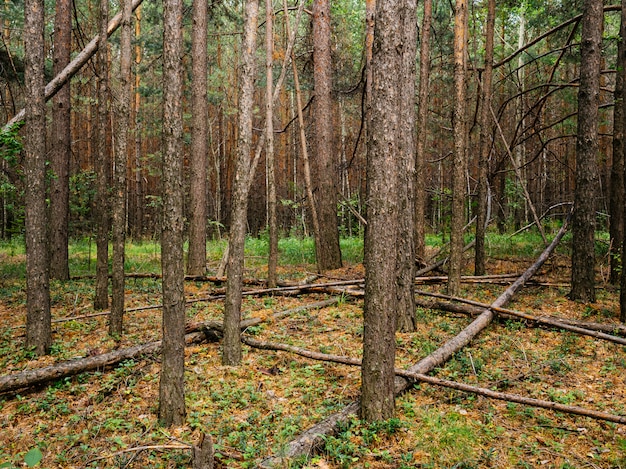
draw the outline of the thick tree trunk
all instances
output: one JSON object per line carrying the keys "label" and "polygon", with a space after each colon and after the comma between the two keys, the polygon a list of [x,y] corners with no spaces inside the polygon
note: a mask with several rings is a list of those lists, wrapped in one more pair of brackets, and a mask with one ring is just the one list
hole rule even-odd
{"label": "thick tree trunk", "polygon": [[110,176],[110,168],[107,136],[108,120],[108,76],[107,37],[106,30],[108,22],[108,0],[100,0],[99,18],[100,22],[100,33],[98,45],[97,64],[98,77],[97,82],[97,94],[98,98],[96,136],[97,145],[96,174],[96,202],[95,213],[97,253],[96,268],[96,288],[94,302],[94,309],[107,309],[109,305],[108,290],[109,212],[109,196],[108,192]]}
{"label": "thick tree trunk", "polygon": [[244,35],[241,70],[239,102],[238,106],[239,112],[237,157],[231,214],[231,223],[229,241],[229,251],[227,271],[228,282],[224,307],[224,337],[222,361],[224,365],[236,366],[240,364],[242,356],[239,325],[241,320],[241,299],[248,200],[248,191],[251,175],[250,155],[252,144],[252,118],[255,71],[256,34],[258,19],[258,0],[247,0],[245,4]]}
{"label": "thick tree trunk", "polygon": [[313,0],[313,48],[315,100],[314,105],[315,144],[316,154],[314,159],[316,183],[313,191],[317,207],[318,220],[320,228],[319,232],[316,236],[316,257],[319,272],[335,269],[342,266],[337,215],[337,164],[333,151],[334,144],[332,98],[331,25],[329,0]]}
{"label": "thick tree trunk", "polygon": [[398,192],[400,208],[398,223],[399,230],[396,259],[398,305],[397,310],[397,327],[399,331],[408,332],[414,331],[416,326],[414,293],[415,251],[414,233],[415,225],[415,157],[416,153],[415,134],[416,111],[415,106],[415,88],[417,28],[416,7],[416,0],[406,0],[401,11],[402,37],[403,45],[401,63],[402,67],[400,89],[400,125],[398,129],[398,141],[400,145],[400,152],[398,156],[398,169],[399,183]]}
{"label": "thick tree trunk", "polygon": [[421,32],[419,86],[419,104],[417,116],[417,134],[415,158],[415,230],[414,237],[416,262],[422,268],[426,262],[425,254],[426,198],[426,179],[425,175],[426,163],[426,150],[428,135],[428,121],[430,62],[430,43],[432,12],[432,0],[424,0],[422,27]]}
{"label": "thick tree trunk", "polygon": [[47,353],[51,344],[51,328],[49,274],[47,236],[46,197],[46,110],[44,94],[44,0],[26,0],[24,4],[25,18],[24,34],[25,56],[25,90],[28,97],[25,124],[29,134],[24,143],[25,207],[25,224],[27,300],[26,339],[25,346],[39,354]]}
{"label": "thick tree trunk", "polygon": [[598,0],[585,0],[582,23],[580,82],[578,97],[578,121],[576,155],[576,184],[574,196],[574,209],[572,227],[573,236],[572,251],[572,288],[570,294],[571,299],[589,302],[595,301],[595,225],[597,193],[599,186],[599,179],[597,166],[598,146],[598,116],[603,18],[602,2]]}
{"label": "thick tree trunk", "polygon": [[183,5],[181,0],[166,0],[164,4],[163,67],[164,88],[163,141],[164,146],[162,180],[162,198],[163,202],[161,243],[163,307],[163,347],[159,394],[159,422],[166,426],[183,424],[185,417],[184,371],[185,317],[183,242],[183,161],[181,157],[182,143],[182,66],[181,59],[183,50],[182,33],[182,21]]}
{"label": "thick tree trunk", "polygon": [[[69,167],[71,151],[70,116],[70,86],[67,82],[56,95],[52,107],[53,114],[52,120],[50,168],[53,175],[50,180],[50,205],[49,232],[48,236],[50,247],[50,276],[55,279],[62,280],[69,280],[68,244],[69,203]],[[58,0],[56,4],[53,57],[53,70],[55,75],[59,74],[70,61],[71,47],[71,0]]]}
{"label": "thick tree trunk", "polygon": [[454,69],[455,99],[453,119],[454,147],[452,166],[452,210],[451,221],[449,278],[447,287],[449,295],[457,295],[460,290],[460,282],[463,260],[463,228],[465,224],[466,180],[465,181],[467,163],[466,159],[467,141],[466,116],[466,104],[467,32],[468,5],[466,0],[456,0],[454,28]]}
{"label": "thick tree trunk", "polygon": [[122,0],[123,15],[120,45],[120,61],[119,80],[115,114],[116,118],[115,158],[113,184],[112,211],[112,237],[113,245],[112,274],[112,292],[111,313],[109,317],[109,334],[115,337],[121,337],[123,328],[123,318],[125,299],[125,278],[124,273],[127,206],[127,178],[128,148],[130,121],[132,33],[132,19],[131,0]]}
{"label": "thick tree trunk", "polygon": [[480,128],[480,135],[478,179],[477,207],[475,258],[475,264],[474,271],[475,275],[485,275],[485,235],[488,222],[488,194],[489,190],[488,175],[489,154],[493,143],[490,141],[491,117],[490,109],[491,105],[494,46],[495,12],[495,0],[489,0],[485,37],[485,45],[484,68],[480,85],[481,99]]}
{"label": "thick tree trunk", "polygon": [[202,275],[206,272],[207,212],[207,196],[208,130],[207,126],[208,114],[207,89],[207,46],[208,42],[207,23],[207,0],[193,0],[192,56],[192,139],[191,144],[190,167],[189,246],[187,264],[187,274],[192,275]]}
{"label": "thick tree trunk", "polygon": [[364,251],[364,263],[366,272],[365,285],[362,380],[360,410],[362,419],[369,421],[384,420],[392,417],[394,413],[394,399],[393,388],[395,351],[396,311],[398,303],[395,258],[399,231],[398,172],[400,167],[397,159],[401,149],[399,134],[401,127],[400,100],[401,96],[399,71],[402,67],[402,49],[403,29],[399,19],[405,3],[391,0],[380,0],[376,6],[375,29],[372,63],[372,94],[368,111],[367,174],[367,213],[368,223],[366,229]]}
{"label": "thick tree trunk", "polygon": [[612,163],[611,168],[609,210],[610,220],[610,283],[617,285],[620,281],[621,266],[626,265],[623,260],[622,247],[624,236],[624,219],[626,191],[625,182],[625,146],[624,141],[625,111],[626,54],[626,2],[622,2],[624,6],[621,13],[620,38],[618,42],[615,86],[614,97]]}

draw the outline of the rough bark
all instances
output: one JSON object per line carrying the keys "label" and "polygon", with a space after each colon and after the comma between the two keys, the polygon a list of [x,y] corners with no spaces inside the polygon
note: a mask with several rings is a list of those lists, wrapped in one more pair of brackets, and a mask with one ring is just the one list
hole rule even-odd
{"label": "rough bark", "polygon": [[107,37],[106,30],[108,23],[108,0],[100,0],[99,20],[100,24],[100,32],[96,65],[98,74],[97,87],[98,104],[97,109],[96,143],[97,147],[96,174],[96,205],[95,209],[97,257],[96,264],[96,288],[94,302],[94,309],[107,309],[109,305],[108,288],[109,212],[108,208],[109,204],[108,190],[110,177],[110,167],[107,136],[108,120],[108,75],[109,71],[107,53]]}
{"label": "rough bark", "polygon": [[185,417],[184,376],[185,316],[183,242],[183,180],[182,176],[183,162],[181,157],[182,143],[182,19],[183,5],[181,0],[166,0],[164,4],[163,101],[164,105],[163,122],[163,143],[164,147],[162,177],[162,196],[163,206],[162,219],[161,248],[163,307],[163,346],[159,393],[159,422],[166,426],[183,424]]}
{"label": "rough bark", "polygon": [[190,168],[189,247],[187,263],[187,274],[192,275],[202,275],[206,272],[207,212],[207,176],[208,154],[208,130],[207,126],[208,114],[207,89],[207,47],[208,43],[207,20],[207,12],[208,4],[207,0],[193,0],[192,50],[192,128],[190,156]]}
{"label": "rough bark", "polygon": [[452,206],[450,242],[450,257],[449,278],[447,287],[449,295],[457,295],[460,290],[460,282],[463,260],[463,226],[465,225],[466,163],[467,136],[466,123],[466,104],[467,36],[467,27],[468,7],[467,0],[456,0],[454,27],[454,69],[455,99],[453,119],[454,147],[452,165]]}
{"label": "rough bark", "polygon": [[48,353],[51,343],[51,327],[49,273],[47,237],[46,196],[46,121],[46,109],[44,95],[44,0],[26,0],[24,4],[25,17],[24,34],[25,56],[25,91],[28,98],[26,112],[26,127],[29,135],[24,142],[25,210],[26,278],[27,311],[26,326],[26,347],[33,350],[38,354]]}
{"label": "rough bark", "polygon": [[624,238],[624,198],[626,197],[625,176],[624,140],[625,108],[626,52],[626,2],[622,2],[622,6],[620,29],[620,41],[618,41],[615,85],[614,96],[612,157],[609,201],[610,229],[610,283],[617,285],[620,281],[620,269],[623,263],[622,245]]}
{"label": "rough bark", "polygon": [[488,175],[489,154],[492,144],[490,140],[491,118],[490,114],[492,87],[494,44],[495,14],[495,0],[489,0],[485,36],[485,45],[484,68],[480,85],[481,99],[479,160],[477,200],[477,216],[475,236],[476,243],[475,248],[475,263],[474,271],[475,275],[484,275],[486,271],[485,266],[485,236],[488,219],[488,194],[489,190]]}
{"label": "rough bark", "polygon": [[[49,233],[48,237],[50,246],[50,277],[59,280],[69,280],[68,243],[69,203],[69,167],[71,151],[70,118],[70,86],[68,82],[59,91],[55,97],[52,107],[52,119],[50,169],[52,173],[49,192],[50,202]],[[56,4],[54,34],[53,63],[53,71],[55,75],[59,74],[70,61],[71,47],[71,0],[58,0]]]}
{"label": "rough bark", "polygon": [[332,88],[331,33],[330,4],[329,0],[313,0],[313,49],[315,99],[314,106],[315,145],[316,153],[314,160],[316,185],[313,189],[317,211],[320,229],[316,239],[316,257],[319,272],[335,269],[342,266],[337,215],[337,178],[338,174],[336,160],[333,153],[333,116],[331,92]]}
{"label": "rough bark", "polygon": [[572,227],[573,240],[572,247],[572,288],[570,292],[570,299],[595,302],[595,217],[597,193],[599,186],[599,179],[597,166],[598,144],[598,116],[603,18],[602,2],[598,0],[585,0],[583,9],[581,51],[580,82],[578,97],[578,126],[577,130],[574,208]]}
{"label": "rough bark", "polygon": [[109,334],[115,337],[121,337],[123,328],[123,318],[125,299],[125,274],[124,270],[127,208],[127,178],[128,148],[130,121],[132,33],[132,19],[131,0],[122,0],[123,17],[120,44],[120,63],[118,88],[115,111],[116,129],[113,183],[112,212],[112,246],[113,250],[112,267],[112,290],[111,313],[109,317]]}
{"label": "rough bark", "polygon": [[419,98],[419,104],[416,123],[417,133],[415,160],[415,231],[414,236],[416,261],[418,266],[423,267],[426,262],[425,256],[426,194],[426,184],[424,170],[426,166],[426,150],[428,135],[428,118],[430,63],[430,43],[432,12],[432,0],[424,0],[420,45]]}
{"label": "rough bark", "polygon": [[[74,59],[58,74],[45,86],[45,101],[51,99],[65,84],[72,77],[87,63],[98,50],[101,36],[99,35],[92,39]],[[112,35],[121,24],[122,16],[121,11],[107,24],[107,36]],[[12,119],[5,124],[3,130],[7,130],[12,126],[25,118],[26,109],[20,109]],[[143,0],[133,0],[132,8],[135,10],[140,5]]]}
{"label": "rough bark", "polygon": [[399,185],[398,192],[400,208],[398,223],[399,230],[396,259],[398,309],[397,307],[397,327],[399,331],[406,332],[414,331],[416,326],[415,307],[413,289],[415,266],[415,243],[414,239],[415,219],[415,167],[416,135],[415,130],[416,114],[415,103],[416,53],[417,33],[416,0],[406,0],[401,11],[402,35],[402,53],[401,64],[402,68],[400,88],[400,121],[398,139],[400,146],[400,152],[398,156],[398,167]]}
{"label": "rough bark", "polygon": [[215,455],[212,438],[210,434],[201,433],[198,446],[197,444],[192,447],[192,469],[213,469],[214,465],[214,459]]}
{"label": "rough bark", "polygon": [[[332,415],[305,431],[287,445],[281,457],[270,458],[264,461],[260,467],[279,467],[287,460],[304,455],[309,455],[317,448],[323,445],[325,436],[335,433],[339,425],[344,424],[357,414],[359,407],[356,402],[348,405],[339,412]],[[462,337],[457,336],[409,369],[406,372],[426,374],[435,367],[442,364],[465,345],[491,322],[494,316],[492,310],[483,310],[476,320],[461,333]],[[539,269],[555,249],[566,232],[567,223],[565,223],[552,242],[542,253],[533,265],[528,268],[505,292],[497,298],[493,305],[497,307],[503,307],[510,301],[515,294]],[[405,391],[411,386],[411,382],[403,378],[397,378],[395,384],[395,393],[399,394]]]}
{"label": "rough bark", "polygon": [[375,29],[372,62],[372,92],[368,112],[367,171],[367,223],[364,246],[365,284],[362,379],[360,411],[363,419],[369,421],[384,420],[392,417],[394,412],[393,373],[395,354],[396,311],[398,303],[395,259],[398,236],[398,217],[400,213],[398,203],[399,166],[397,156],[401,150],[399,138],[400,120],[400,83],[398,70],[402,67],[402,28],[399,20],[404,2],[381,0],[376,5]]}
{"label": "rough bark", "polygon": [[266,23],[265,21],[266,35],[265,39],[266,45],[266,149],[267,183],[268,200],[267,204],[268,216],[269,244],[268,269],[268,287],[276,287],[277,281],[278,243],[277,208],[277,203],[274,148],[273,103],[273,56],[274,52],[273,9],[272,0],[266,0]]}
{"label": "rough bark", "polygon": [[241,361],[241,348],[239,324],[241,319],[241,298],[248,199],[248,190],[251,166],[250,161],[250,155],[252,144],[252,118],[255,70],[256,34],[258,19],[258,0],[247,0],[245,4],[244,35],[242,51],[239,102],[237,158],[233,191],[227,272],[228,281],[224,309],[224,336],[222,360],[222,364],[232,366],[239,365]]}

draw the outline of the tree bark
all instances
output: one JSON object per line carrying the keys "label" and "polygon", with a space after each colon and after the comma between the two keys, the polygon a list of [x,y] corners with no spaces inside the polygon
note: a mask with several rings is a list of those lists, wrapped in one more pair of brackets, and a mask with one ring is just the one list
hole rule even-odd
{"label": "tree bark", "polygon": [[46,239],[47,232],[46,201],[46,110],[44,94],[44,0],[26,0],[24,4],[25,17],[24,34],[25,58],[25,92],[28,97],[25,124],[29,134],[24,143],[25,209],[26,277],[27,310],[26,327],[26,347],[33,350],[38,354],[48,353],[51,343],[51,327],[48,249]]}
{"label": "tree bark", "polygon": [[190,198],[189,247],[187,263],[187,275],[204,275],[206,271],[207,213],[207,176],[208,154],[208,130],[207,126],[208,114],[207,89],[207,47],[208,43],[207,20],[207,12],[208,4],[207,0],[193,0],[192,53],[192,134],[190,161]]}
{"label": "tree bark", "polygon": [[452,167],[452,207],[450,245],[450,257],[449,278],[447,288],[449,294],[458,295],[460,288],[460,282],[463,260],[463,227],[465,223],[465,196],[466,192],[465,181],[467,163],[466,159],[467,141],[466,116],[465,117],[466,105],[467,33],[468,5],[466,0],[456,0],[454,27],[454,69],[455,99],[453,119],[454,147]]}
{"label": "tree bark", "polygon": [[485,266],[485,237],[488,220],[489,188],[488,175],[489,155],[492,145],[490,140],[491,118],[490,114],[491,104],[494,49],[495,9],[495,0],[489,0],[485,36],[485,45],[484,68],[480,85],[481,99],[480,128],[480,138],[478,172],[477,215],[475,238],[476,242],[475,249],[475,264],[474,271],[475,275],[484,275],[486,271]]}
{"label": "tree bark", "polygon": [[581,50],[580,83],[578,95],[578,122],[576,152],[576,185],[574,195],[574,209],[572,225],[573,240],[572,247],[572,288],[570,292],[570,299],[591,302],[595,302],[595,220],[596,203],[599,180],[597,165],[598,145],[598,113],[600,80],[601,49],[603,22],[603,6],[601,0],[585,0],[583,12]]}
{"label": "tree bark", "polygon": [[99,13],[100,29],[96,65],[98,74],[97,85],[97,115],[96,138],[97,143],[96,178],[96,202],[95,213],[97,253],[96,268],[96,288],[93,308],[103,310],[109,307],[108,288],[109,214],[108,192],[110,176],[110,166],[107,137],[108,120],[108,76],[109,72],[107,50],[108,1],[100,0],[100,8]]}
{"label": "tree bark", "polygon": [[278,245],[277,206],[274,143],[273,108],[273,56],[274,52],[273,9],[273,4],[272,0],[266,0],[266,22],[265,26],[266,30],[266,133],[266,149],[268,208],[269,251],[268,262],[268,288],[276,287],[277,283]]}
{"label": "tree bark", "polygon": [[192,469],[213,469],[214,465],[214,460],[215,454],[211,435],[202,433],[201,432],[199,444],[192,447]]}
{"label": "tree bark", "polygon": [[[53,175],[50,180],[50,205],[49,232],[48,236],[50,247],[50,277],[59,280],[69,280],[68,243],[69,203],[69,167],[71,151],[70,116],[70,84],[66,83],[60,90],[55,97],[52,108],[52,120],[50,168]],[[61,72],[70,61],[72,21],[70,0],[60,0],[56,2],[53,57],[53,70],[55,75]]]}
{"label": "tree bark", "polygon": [[182,143],[182,45],[182,21],[183,5],[181,0],[165,0],[164,4],[163,63],[163,103],[164,107],[163,120],[163,143],[162,198],[163,202],[161,244],[163,307],[163,346],[159,393],[159,421],[163,426],[181,425],[185,418],[184,373],[185,317],[183,242],[183,190],[182,177],[183,161],[181,157]]}
{"label": "tree bark", "polygon": [[256,34],[258,19],[258,0],[247,0],[245,4],[244,33],[244,41],[242,49],[242,56],[239,103],[237,160],[236,164],[231,215],[231,223],[229,241],[229,251],[227,271],[228,282],[224,308],[224,335],[222,365],[236,366],[240,364],[242,356],[239,325],[241,320],[241,298],[248,200],[248,189],[251,172],[250,156],[252,145],[252,118],[255,71]]}
{"label": "tree bark", "polygon": [[127,208],[127,178],[128,148],[130,121],[131,78],[132,32],[132,17],[131,0],[122,0],[123,17],[120,44],[120,62],[118,92],[116,103],[116,123],[115,156],[112,205],[112,237],[113,245],[112,274],[112,292],[111,313],[109,317],[109,335],[119,338],[122,334],[125,297],[125,270],[124,272]]}
{"label": "tree bark", "polygon": [[[65,84],[69,80],[87,63],[98,50],[100,41],[101,33],[98,36],[94,37],[70,63],[45,86],[45,101],[51,99]],[[107,24],[107,37],[113,34],[121,24],[122,16],[121,11]],[[25,118],[25,109],[20,109],[12,119],[7,122],[3,128],[6,131],[12,126]],[[134,10],[141,4],[143,0],[133,0],[132,8]]]}
{"label": "tree bark", "polygon": [[405,2],[382,0],[376,4],[375,30],[372,63],[372,92],[368,112],[367,173],[367,224],[364,244],[365,286],[362,378],[360,410],[362,419],[369,421],[385,420],[394,415],[393,373],[395,354],[396,311],[398,303],[395,259],[399,232],[398,218],[400,214],[398,202],[399,169],[398,158],[401,148],[399,133],[401,126],[401,98],[399,72],[402,68],[402,51],[403,29],[399,20]]}
{"label": "tree bark", "polygon": [[331,33],[330,4],[328,0],[313,0],[313,48],[315,100],[314,105],[315,146],[317,154],[314,160],[317,185],[313,189],[320,228],[316,240],[316,256],[319,273],[342,267],[337,215],[337,181],[338,173],[336,160],[333,156],[333,116],[331,92],[332,88]]}
{"label": "tree bark", "polygon": [[415,231],[414,235],[415,247],[415,255],[417,263],[421,268],[427,263],[425,257],[426,195],[426,180],[425,176],[426,160],[426,149],[428,134],[429,85],[430,71],[430,43],[432,12],[432,0],[424,0],[422,27],[421,32],[420,55],[419,90],[419,104],[417,116],[417,134],[415,158]]}
{"label": "tree bark", "polygon": [[399,181],[398,194],[399,198],[398,241],[396,249],[397,293],[398,300],[397,315],[397,327],[400,332],[413,332],[416,327],[414,286],[415,258],[415,243],[414,239],[415,221],[415,167],[416,141],[415,124],[416,120],[415,97],[417,26],[416,10],[417,4],[416,0],[407,0],[403,5],[400,19],[402,27],[402,44],[400,96],[400,119],[398,131],[398,140],[400,147],[398,158],[398,171]]}
{"label": "tree bark", "polygon": [[623,260],[622,247],[624,236],[624,200],[626,196],[625,177],[625,148],[624,139],[625,113],[626,50],[626,2],[622,2],[622,7],[620,27],[620,39],[617,46],[617,58],[614,97],[612,159],[609,202],[610,238],[610,274],[609,281],[613,284],[620,284],[620,267],[626,264]]}

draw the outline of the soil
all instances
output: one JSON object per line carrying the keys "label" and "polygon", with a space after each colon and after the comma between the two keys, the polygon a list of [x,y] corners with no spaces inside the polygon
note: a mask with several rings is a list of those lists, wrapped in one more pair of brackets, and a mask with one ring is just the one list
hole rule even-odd
{"label": "soil", "polygon": [[[216,467],[239,468],[253,467],[262,459],[279,453],[282,446],[307,428],[359,398],[360,372],[356,367],[313,361],[283,352],[260,351],[245,346],[242,367],[221,367],[219,343],[207,343],[186,348],[187,425],[175,428],[160,428],[156,419],[159,378],[159,357],[149,355],[108,369],[59,380],[47,386],[0,396],[0,467],[24,467],[27,453],[38,448],[43,456],[38,468],[82,468],[86,467],[151,468],[190,467],[190,445],[198,442],[202,433],[211,434],[217,451]],[[626,426],[498,401],[421,384],[396,400],[396,418],[374,425],[355,420],[326,441],[326,446],[306,461],[296,461],[283,467],[334,468],[508,468],[535,467],[558,468],[626,468]],[[497,321],[444,366],[432,372],[435,376],[531,397],[626,415],[626,350],[622,346],[564,332],[535,327],[522,321]],[[25,311],[24,281],[17,278],[1,278],[0,283],[0,365],[3,375],[159,339],[160,309],[129,312],[125,318],[125,333],[119,343],[107,336],[107,317],[101,316],[55,323],[52,354],[38,358],[23,350]],[[303,311],[246,330],[257,339],[290,344],[320,352],[359,358],[361,353],[362,299],[340,294],[334,306]],[[567,300],[568,260],[562,256],[554,256],[535,279],[557,286],[526,286],[508,307],[537,315],[547,315],[599,322],[616,322],[619,314],[619,291],[600,282],[597,302],[590,305]],[[397,334],[397,367],[410,367],[460,331],[472,318],[418,308],[418,331]],[[52,283],[53,319],[92,314],[93,279]],[[330,294],[315,293],[297,296],[245,297],[243,304],[244,317],[269,317],[272,313],[328,298]],[[126,307],[159,304],[159,279],[128,279]],[[194,302],[187,310],[189,323],[221,319],[222,302]],[[488,303],[494,300],[507,286],[488,284],[464,284],[463,297]],[[488,266],[489,274],[517,273],[533,261],[512,258],[494,261]],[[186,298],[202,298],[221,287],[205,282],[186,282]],[[313,266],[284,267],[279,276],[291,281],[309,278]],[[351,265],[327,274],[330,279],[362,279],[362,265]],[[264,271],[253,267],[246,272],[248,277],[263,278]],[[444,285],[433,284],[419,288],[444,293]]]}

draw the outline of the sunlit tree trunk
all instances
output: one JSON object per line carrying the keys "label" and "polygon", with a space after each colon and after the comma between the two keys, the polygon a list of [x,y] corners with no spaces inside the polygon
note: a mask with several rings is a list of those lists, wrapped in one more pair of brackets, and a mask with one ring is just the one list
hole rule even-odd
{"label": "sunlit tree trunk", "polygon": [[487,219],[489,199],[488,171],[489,155],[491,148],[490,133],[491,125],[491,102],[494,46],[495,12],[495,0],[489,0],[485,36],[485,45],[484,68],[480,85],[481,101],[480,126],[480,134],[478,180],[477,207],[475,258],[475,275],[485,275],[485,234],[488,221]]}
{"label": "sunlit tree trunk", "polygon": [[403,40],[400,85],[400,124],[397,137],[400,148],[398,163],[399,189],[398,193],[399,203],[398,229],[399,229],[396,264],[398,305],[397,312],[397,322],[398,330],[405,332],[415,331],[415,295],[414,290],[415,254],[414,232],[415,224],[415,159],[416,143],[415,124],[416,120],[415,97],[417,28],[416,9],[416,0],[404,0],[401,12],[401,21]]}
{"label": "sunlit tree trunk", "polygon": [[123,14],[120,43],[120,59],[119,80],[115,113],[116,129],[114,142],[115,146],[112,207],[112,240],[113,244],[112,273],[112,292],[111,311],[109,317],[109,334],[119,338],[122,334],[125,299],[125,282],[124,273],[127,207],[127,178],[128,148],[130,120],[132,37],[132,15],[131,0],[123,0],[121,5]]}
{"label": "sunlit tree trunk", "polygon": [[277,202],[275,168],[273,113],[273,59],[274,49],[273,26],[273,9],[272,0],[266,0],[266,22],[265,26],[266,30],[266,151],[268,198],[269,242],[268,275],[268,287],[273,288],[277,286],[278,235],[277,218]]}
{"label": "sunlit tree trunk", "polygon": [[[144,193],[142,153],[142,123],[140,115],[141,101],[140,84],[141,86],[141,75],[139,69],[142,58],[142,53],[141,46],[137,40],[135,47],[135,72],[134,95],[134,112],[135,120],[134,124],[135,140],[135,149],[134,156],[135,160],[134,169],[135,190],[134,197],[134,217],[132,225],[134,228],[134,236],[141,237],[144,232]],[[141,8],[136,8],[135,35],[136,41],[141,35]]]}
{"label": "sunlit tree trunk", "polygon": [[625,108],[624,110],[625,94],[626,66],[626,10],[623,6],[621,15],[620,38],[617,50],[617,70],[614,95],[613,155],[611,170],[610,197],[610,237],[611,241],[610,264],[610,283],[617,284],[620,280],[620,267],[626,265],[623,260],[622,249],[622,242],[624,238],[624,201],[626,196],[625,189],[624,175],[625,168],[624,153],[625,149],[624,140]]}
{"label": "sunlit tree trunk", "polygon": [[318,220],[320,229],[316,236],[316,254],[318,271],[322,272],[342,267],[339,239],[337,212],[337,180],[338,176],[337,163],[333,150],[334,141],[332,99],[331,95],[332,85],[331,38],[330,4],[328,0],[313,0],[313,48],[315,100],[314,105],[315,144],[316,154],[313,160],[315,167],[315,175],[317,182],[313,192],[316,201]]}
{"label": "sunlit tree trunk", "polygon": [[181,157],[182,143],[182,66],[181,59],[183,51],[182,32],[183,4],[181,0],[164,0],[163,65],[163,145],[162,198],[163,202],[161,244],[163,309],[162,331],[163,335],[162,361],[159,392],[159,421],[164,426],[181,425],[185,419],[184,375],[185,317],[183,242],[183,161]]}
{"label": "sunlit tree trunk", "polygon": [[[69,167],[71,151],[70,86],[68,81],[54,97],[52,108],[52,121],[50,167],[52,174],[50,181],[50,207],[49,230],[50,258],[50,277],[61,280],[69,280],[68,245],[69,197]],[[71,47],[71,0],[58,0],[56,4],[53,57],[53,70],[55,75],[61,72],[70,61]]]}
{"label": "sunlit tree trunk", "polygon": [[27,96],[25,125],[28,136],[24,141],[25,211],[26,273],[27,289],[26,347],[33,350],[38,354],[48,353],[51,343],[51,329],[48,248],[46,240],[47,231],[45,174],[46,170],[46,118],[44,66],[44,0],[25,0],[24,6],[25,16],[24,35],[25,57],[25,89]]}
{"label": "sunlit tree trunk", "polygon": [[207,0],[193,0],[192,59],[193,63],[192,70],[193,79],[192,86],[192,136],[190,162],[190,198],[189,247],[187,267],[188,275],[203,275],[206,270],[207,212],[207,197],[208,131],[207,126],[208,114],[207,91]]}
{"label": "sunlit tree trunk", "polygon": [[426,164],[426,147],[428,135],[429,82],[430,76],[430,42],[432,11],[432,0],[424,0],[423,16],[420,40],[420,60],[419,83],[419,103],[416,126],[417,130],[415,168],[415,228],[414,237],[416,262],[422,267],[425,263],[425,235],[426,217],[425,213],[426,205],[426,179],[425,174]]}
{"label": "sunlit tree trunk", "polygon": [[595,301],[595,224],[597,197],[599,182],[597,163],[598,149],[598,116],[601,56],[601,47],[603,23],[603,5],[601,0],[585,0],[583,10],[581,51],[580,84],[578,95],[578,120],[576,154],[576,183],[574,195],[574,210],[572,226],[573,240],[572,246],[571,299],[589,302]]}
{"label": "sunlit tree trunk", "polygon": [[241,58],[240,88],[238,108],[239,113],[237,157],[231,212],[231,224],[230,228],[226,294],[224,306],[224,333],[222,363],[231,366],[240,365],[242,354],[240,331],[242,289],[248,198],[248,184],[250,176],[250,158],[252,146],[252,126],[254,97],[256,34],[258,19],[258,0],[247,0],[245,4],[244,37]]}
{"label": "sunlit tree trunk", "polygon": [[398,159],[402,151],[402,142],[399,136],[402,114],[401,74],[397,72],[403,69],[403,23],[399,20],[410,2],[391,0],[379,0],[376,5],[375,28],[372,61],[372,81],[368,112],[367,173],[367,223],[364,248],[365,284],[362,378],[360,410],[362,419],[369,421],[384,420],[392,417],[394,413],[394,377],[396,310],[398,305],[396,264],[399,229],[400,203],[398,199],[400,179],[398,173],[400,166]]}
{"label": "sunlit tree trunk", "polygon": [[108,74],[107,39],[108,11],[108,0],[100,0],[100,8],[99,12],[100,30],[99,42],[97,54],[98,92],[97,90],[98,101],[96,135],[97,146],[96,167],[96,205],[95,209],[97,257],[96,264],[96,289],[94,301],[94,309],[107,309],[109,305],[108,288],[109,224],[109,195],[110,167],[107,140],[108,116]]}
{"label": "sunlit tree trunk", "polygon": [[466,162],[467,137],[466,122],[466,101],[467,39],[467,29],[468,7],[467,0],[456,0],[454,28],[454,72],[455,96],[453,122],[454,146],[452,169],[452,209],[450,243],[450,254],[449,277],[447,286],[448,294],[455,296],[459,294],[461,274],[463,261],[463,228],[465,224]]}

